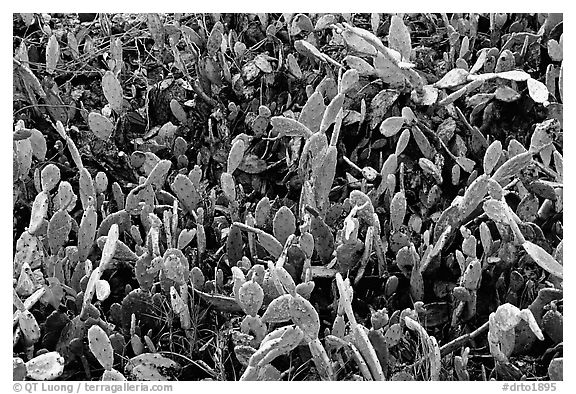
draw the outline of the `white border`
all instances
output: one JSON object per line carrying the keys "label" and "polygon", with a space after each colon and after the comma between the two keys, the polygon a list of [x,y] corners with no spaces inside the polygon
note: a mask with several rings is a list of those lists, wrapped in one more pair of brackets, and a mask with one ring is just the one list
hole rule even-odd
{"label": "white border", "polygon": [[[564,12],[565,49],[565,91],[564,146],[565,183],[565,218],[564,222],[566,286],[564,352],[565,383],[559,385],[559,392],[573,392],[574,374],[576,367],[574,361],[574,340],[571,334],[574,327],[574,286],[575,282],[574,255],[574,225],[576,219],[569,195],[574,196],[575,170],[571,149],[576,147],[575,142],[573,88],[574,69],[573,52],[568,50],[574,41],[571,7],[561,1],[518,1],[508,2],[500,0],[434,2],[418,0],[398,2],[380,1],[376,2],[330,1],[314,2],[302,0],[255,2],[238,1],[198,2],[191,1],[170,3],[102,0],[96,2],[72,1],[61,1],[53,2],[31,0],[23,2],[2,4],[3,21],[0,25],[0,39],[2,43],[2,53],[12,53],[12,12],[60,11],[91,12],[105,10],[109,12],[166,12],[183,11],[206,12],[377,12],[502,12],[518,11],[529,12]],[[313,390],[319,388],[347,392],[360,388],[351,382],[325,383],[318,382],[302,383],[251,383],[242,384],[202,382],[192,384],[183,382],[175,384],[176,392],[188,392],[192,390],[207,390],[238,393],[238,391],[271,390],[278,391]],[[11,97],[12,75],[11,63],[7,57],[1,63],[4,94],[0,98],[3,102],[0,107],[2,123],[4,128],[1,159],[0,184],[11,185],[11,173],[7,170],[12,167],[11,155],[12,105]],[[392,392],[408,388],[436,393],[441,393],[450,390],[473,393],[500,392],[500,384],[491,382],[429,382],[425,385],[421,382],[411,384],[394,382],[388,382],[376,388],[373,383],[362,383],[362,389]],[[9,289],[11,285],[12,254],[7,253],[11,249],[6,246],[2,250],[3,262],[0,267],[6,297],[1,304],[2,316],[11,316]],[[6,191],[2,196],[2,224],[0,231],[8,246],[12,244],[11,212],[12,196]],[[3,369],[6,373],[6,389],[12,391],[10,364],[8,349],[12,333],[6,322],[1,348]]]}

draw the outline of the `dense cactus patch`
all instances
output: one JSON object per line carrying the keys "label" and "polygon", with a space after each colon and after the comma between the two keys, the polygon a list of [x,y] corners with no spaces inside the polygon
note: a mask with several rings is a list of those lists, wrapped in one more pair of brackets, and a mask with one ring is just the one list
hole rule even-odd
{"label": "dense cactus patch", "polygon": [[563,349],[563,23],[561,14],[259,14],[14,14],[13,99],[13,350],[14,380],[562,380]]}

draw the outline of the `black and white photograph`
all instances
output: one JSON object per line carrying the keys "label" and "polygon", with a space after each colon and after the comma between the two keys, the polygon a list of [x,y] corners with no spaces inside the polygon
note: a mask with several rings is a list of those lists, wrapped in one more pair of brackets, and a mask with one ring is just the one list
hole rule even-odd
{"label": "black and white photograph", "polygon": [[[485,382],[496,391],[562,391],[564,350],[563,241],[564,237],[563,48],[563,12],[468,12],[464,4],[437,12],[297,12],[253,12],[114,13],[12,13],[12,86],[13,392],[172,391],[174,382],[225,381],[408,381]],[[384,2],[372,11],[386,10]]]}

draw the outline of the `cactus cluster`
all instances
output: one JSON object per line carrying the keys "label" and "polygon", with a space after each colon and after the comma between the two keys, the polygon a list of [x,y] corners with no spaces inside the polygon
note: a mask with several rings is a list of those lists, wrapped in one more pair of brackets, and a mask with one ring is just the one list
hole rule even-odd
{"label": "cactus cluster", "polygon": [[[433,78],[423,72],[430,56],[412,44],[410,31],[418,14],[370,14],[281,14],[140,15],[135,29],[147,26],[142,39],[112,34],[111,24],[131,25],[124,15],[97,14],[104,42],[84,31],[82,53],[99,58],[96,86],[103,92],[102,106],[86,101],[64,103],[58,82],[64,56],[79,62],[78,33],[66,32],[66,52],[60,53],[61,34],[53,34],[49,14],[13,14],[26,28],[38,23],[46,45],[46,66],[38,70],[23,39],[14,58],[15,91],[38,112],[15,119],[13,137],[14,230],[13,287],[13,380],[52,380],[77,367],[86,378],[106,381],[203,379],[278,380],[473,380],[478,374],[469,356],[484,346],[494,359],[489,376],[482,365],[482,378],[522,377],[515,358],[539,353],[551,380],[562,379],[563,309],[563,226],[562,86],[562,33],[555,13],[544,16],[539,34],[519,32],[542,14],[514,22],[502,36],[504,14],[489,14],[490,35],[478,34],[480,14],[422,14],[422,20],[444,22],[448,49],[435,67],[443,75]],[[491,128],[505,108],[521,98],[542,111],[525,137],[516,131],[506,140]],[[544,43],[553,62],[546,70],[546,85],[522,70],[535,68],[531,46]],[[157,64],[149,69],[131,58],[133,45],[169,68],[169,76],[157,82]],[[84,92],[65,85],[70,100]],[[144,97],[139,91],[142,80],[148,84]],[[451,374],[444,370],[447,361],[455,368]],[[346,52],[333,57],[330,47]],[[381,39],[383,25],[388,29],[386,41]]]}

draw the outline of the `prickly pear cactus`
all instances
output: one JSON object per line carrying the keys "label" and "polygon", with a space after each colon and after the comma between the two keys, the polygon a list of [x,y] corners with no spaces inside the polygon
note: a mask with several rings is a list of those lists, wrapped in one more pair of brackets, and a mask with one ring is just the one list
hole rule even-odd
{"label": "prickly pear cactus", "polygon": [[[563,55],[562,14],[453,13],[388,15],[276,13],[242,14],[240,24],[230,22],[229,14],[148,14],[136,20],[123,14],[97,14],[99,30],[62,32],[61,14],[15,13],[12,20],[18,48],[14,48],[13,212],[15,249],[13,263],[13,379],[45,380],[85,375],[88,380],[180,380],[205,374],[211,378],[271,381],[287,379],[360,380],[471,379],[479,374],[469,365],[469,343],[486,341],[494,362],[478,358],[484,380],[488,363],[493,377],[523,379],[523,367],[512,357],[524,355],[549,360],[548,378],[562,379],[563,305]],[[104,64],[100,87],[105,101],[88,100],[87,108],[67,104],[83,91],[61,83],[81,64]],[[128,69],[135,56],[129,36],[134,28],[150,38],[149,56],[143,56],[136,88]],[[511,107],[534,109],[520,114],[516,137],[505,146],[500,128],[507,125]],[[443,27],[431,40],[412,42],[411,35],[423,36],[421,18]],[[229,339],[242,370],[236,370],[224,350]],[[473,46],[489,19],[490,37]],[[38,22],[47,39],[32,40]],[[45,76],[34,54],[45,53]],[[426,58],[429,75],[421,72],[423,52]],[[284,44],[277,57],[273,50],[278,39]],[[152,69],[178,71],[164,77]],[[540,68],[529,66],[541,55]]]}
{"label": "prickly pear cactus", "polygon": [[[531,312],[536,322],[541,327],[543,323],[543,317],[546,312],[544,307],[553,301],[562,299],[563,295],[563,291],[559,289],[549,288],[544,288],[539,291],[537,296],[528,308]],[[536,334],[531,329],[527,321],[521,320],[516,328],[515,333],[516,338],[514,348],[514,354],[525,354],[534,346],[538,339]]]}
{"label": "prickly pear cactus", "polygon": [[316,310],[308,300],[299,295],[297,295],[290,298],[288,308],[289,306],[289,312],[291,316],[291,320],[302,330],[307,341],[312,341],[317,339],[320,328],[320,322],[318,314]]}
{"label": "prickly pear cactus", "polygon": [[21,358],[17,357],[13,357],[13,380],[16,381],[22,381],[26,378],[27,372],[26,364],[24,362]]}
{"label": "prickly pear cactus", "polygon": [[60,180],[60,171],[59,167],[51,163],[43,168],[41,172],[41,183],[43,191],[50,192],[56,187]]}
{"label": "prickly pear cactus", "polygon": [[243,242],[241,229],[236,226],[231,226],[228,235],[226,247],[228,257],[230,264],[236,264],[240,260],[241,260],[244,254],[243,249],[244,244]]}
{"label": "prickly pear cactus", "polygon": [[335,249],[334,237],[330,229],[322,219],[318,217],[313,217],[311,222],[310,231],[314,239],[314,247],[320,258],[325,264],[329,262]]}
{"label": "prickly pear cactus", "polygon": [[[504,363],[508,362],[508,357],[514,352],[517,341],[515,332],[520,329],[519,324],[521,321],[525,321],[529,328],[540,341],[544,340],[543,334],[535,318],[530,309],[521,310],[510,304],[503,304],[494,312],[490,314],[488,339],[490,346],[491,353],[497,361]],[[522,341],[523,336],[517,339]],[[524,342],[519,345],[524,346]]]}
{"label": "prickly pear cactus", "polygon": [[256,224],[259,228],[266,229],[270,220],[271,205],[268,197],[263,197],[257,204],[255,210],[254,216]]}
{"label": "prickly pear cactus", "polygon": [[191,271],[191,282],[194,288],[202,291],[205,283],[205,277],[202,271],[197,267],[193,267]]}
{"label": "prickly pear cactus", "polygon": [[57,352],[48,352],[34,358],[27,362],[26,363],[27,377],[28,377],[34,380],[53,380],[61,376],[64,369],[64,358]]}
{"label": "prickly pear cactus", "polygon": [[283,245],[285,244],[288,237],[294,233],[296,229],[296,219],[294,215],[290,209],[286,206],[282,206],[277,212],[274,217],[273,222],[273,229],[274,235],[279,242]]}
{"label": "prickly pear cactus", "polygon": [[153,256],[149,253],[145,253],[135,262],[135,275],[141,289],[149,291],[152,289],[156,275],[149,272],[152,267]]}
{"label": "prickly pear cactus", "polygon": [[548,375],[551,381],[563,381],[563,357],[557,357],[559,358],[554,358],[550,363],[548,369]]}
{"label": "prickly pear cactus", "polygon": [[244,283],[238,290],[238,300],[240,305],[246,314],[252,316],[256,316],[257,313],[262,305],[264,297],[264,293],[263,290],[259,284],[251,280]]}
{"label": "prickly pear cactus", "polygon": [[26,311],[21,312],[18,319],[18,323],[24,339],[27,344],[30,345],[36,343],[40,338],[40,328],[35,318],[30,311],[24,310]]}
{"label": "prickly pear cactus", "polygon": [[543,315],[542,320],[542,329],[552,340],[555,344],[559,343],[563,341],[563,316],[556,308],[552,308]]}
{"label": "prickly pear cactus", "polygon": [[88,203],[88,205],[83,214],[78,231],[78,257],[79,261],[85,261],[88,257],[91,248],[94,242],[97,228],[97,214],[94,205],[95,201],[92,198]]}
{"label": "prickly pear cactus", "polygon": [[190,179],[190,178],[179,173],[171,184],[171,188],[182,205],[190,212],[195,212],[199,204],[200,200],[200,196],[196,187]]}
{"label": "prickly pear cactus", "polygon": [[156,307],[152,300],[152,296],[148,292],[141,289],[133,289],[122,301],[122,327],[126,332],[130,329],[132,313],[133,315],[134,313],[142,328],[146,330],[155,328],[159,323],[157,316]]}
{"label": "prickly pear cactus", "polygon": [[26,263],[32,267],[34,262],[42,262],[44,259],[44,252],[40,242],[39,238],[33,235],[29,231],[24,231],[21,235],[16,244],[16,252],[14,258],[13,272],[16,276],[20,274],[23,264]]}
{"label": "prickly pear cactus", "polygon": [[154,381],[163,381],[172,380],[180,373],[181,367],[178,363],[157,353],[144,353],[129,360],[125,367],[125,374],[131,377],[135,380]]}
{"label": "prickly pear cactus", "polygon": [[113,353],[113,349],[109,338],[105,331],[98,325],[93,325],[88,331],[88,343],[90,351],[92,352],[100,364],[104,369],[109,371],[112,369],[114,358]]}
{"label": "prickly pear cactus", "polygon": [[123,374],[116,370],[112,369],[110,370],[105,370],[102,376],[102,381],[125,381],[126,379]]}

